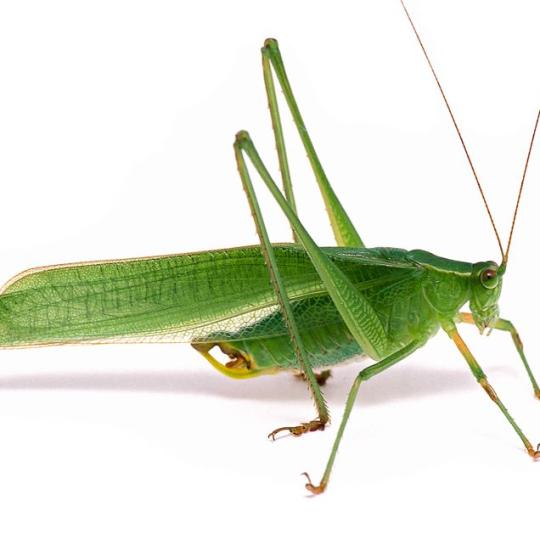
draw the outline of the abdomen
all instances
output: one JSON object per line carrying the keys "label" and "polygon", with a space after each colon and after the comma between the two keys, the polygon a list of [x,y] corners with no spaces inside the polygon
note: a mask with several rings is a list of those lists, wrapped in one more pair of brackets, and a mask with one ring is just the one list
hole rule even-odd
{"label": "abdomen", "polygon": [[[301,300],[292,303],[292,307],[300,332],[302,343],[312,367],[326,367],[340,363],[352,357],[362,354],[362,350],[347,328],[329,297],[325,295]],[[259,369],[275,367],[301,369],[294,352],[280,311],[276,310],[273,314],[264,318],[253,326],[248,326],[231,335],[229,339],[212,341],[226,352],[236,352],[245,358],[250,358]]]}

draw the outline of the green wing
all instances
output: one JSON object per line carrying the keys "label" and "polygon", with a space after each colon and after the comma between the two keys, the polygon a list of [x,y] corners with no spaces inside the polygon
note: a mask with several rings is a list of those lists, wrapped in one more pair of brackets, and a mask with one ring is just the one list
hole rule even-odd
{"label": "green wing", "polygon": [[[253,338],[274,335],[284,330],[275,314],[278,308],[259,246],[200,253],[53,267],[26,272],[6,285],[0,295],[0,344],[4,346],[82,342],[198,342],[222,340],[245,334]],[[372,291],[374,303],[383,290],[391,290],[392,285],[418,273],[418,267],[407,260],[404,252],[397,250],[383,254],[381,250],[365,249],[325,248],[325,252],[360,289]],[[304,300],[327,296],[323,285],[304,250],[294,245],[278,245],[276,251],[279,267],[283,274],[289,298],[296,306]],[[340,318],[331,308],[303,313],[298,322],[301,328],[315,327]]]}

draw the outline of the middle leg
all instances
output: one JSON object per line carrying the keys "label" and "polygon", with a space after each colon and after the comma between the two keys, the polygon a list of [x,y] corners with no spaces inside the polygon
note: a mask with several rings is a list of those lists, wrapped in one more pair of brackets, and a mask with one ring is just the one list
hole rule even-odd
{"label": "middle leg", "polygon": [[[327,369],[326,369],[319,372],[314,372],[316,380],[320,386],[324,386],[329,378],[333,375],[332,374],[331,370]],[[305,380],[305,376],[303,372],[299,372],[294,374],[295,377]]]}
{"label": "middle leg", "polygon": [[366,381],[397,363],[420,347],[423,342],[415,341],[381,361],[360,371],[352,385],[348,395],[345,408],[339,428],[332,447],[324,473],[318,485],[314,485],[308,473],[302,473],[307,479],[306,489],[314,494],[320,494],[324,492],[327,486],[337,453],[342,438],[361,384]]}

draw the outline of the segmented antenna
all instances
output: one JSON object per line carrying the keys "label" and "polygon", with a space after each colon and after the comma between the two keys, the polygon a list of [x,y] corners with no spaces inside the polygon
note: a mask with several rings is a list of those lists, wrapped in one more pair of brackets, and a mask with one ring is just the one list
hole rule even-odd
{"label": "segmented antenna", "polygon": [[405,13],[414,32],[436,82],[457,133],[471,169],[487,212],[491,223],[504,261],[505,259],[505,254],[499,234],[497,229],[485,195],[477,174],[468,151],[461,133],[444,91],[422,41],[403,0],[400,0],[402,6]]}
{"label": "segmented antenna", "polygon": [[503,264],[506,265],[510,248],[515,225],[521,198],[526,175],[531,154],[537,129],[539,124],[540,118],[540,111],[539,109],[536,119],[533,131],[530,142],[528,151],[522,176],[518,194],[515,208],[513,216],[512,223],[507,246],[506,251],[503,257]]}

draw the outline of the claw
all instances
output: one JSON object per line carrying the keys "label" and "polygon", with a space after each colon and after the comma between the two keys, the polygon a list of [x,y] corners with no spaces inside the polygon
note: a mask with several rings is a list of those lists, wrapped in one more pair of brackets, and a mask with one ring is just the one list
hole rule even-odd
{"label": "claw", "polygon": [[528,449],[528,451],[529,455],[535,460],[540,459],[540,444],[538,444],[535,451],[533,448]]}
{"label": "claw", "polygon": [[290,433],[294,435],[293,429],[294,430],[295,428],[293,427],[282,427],[274,430],[268,434],[268,438],[270,438],[273,440],[275,440],[275,436],[279,433],[285,431],[289,431]]}
{"label": "claw", "polygon": [[275,429],[267,436],[275,441],[275,436],[279,433],[283,431],[287,431],[292,435],[297,437],[309,432],[321,430],[321,431],[325,429],[326,422],[322,422],[324,421],[318,419],[303,423],[297,426],[287,426]]}
{"label": "claw", "polygon": [[321,494],[325,491],[326,487],[326,482],[321,482],[317,487],[313,484],[309,475],[307,472],[305,472],[301,474],[306,477],[307,481],[305,485],[306,489],[315,495]]}
{"label": "claw", "polygon": [[539,389],[535,391],[535,397],[538,399],[540,399],[540,389]]}

